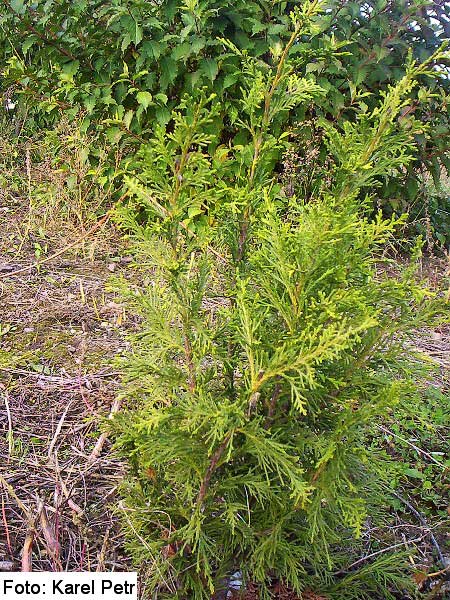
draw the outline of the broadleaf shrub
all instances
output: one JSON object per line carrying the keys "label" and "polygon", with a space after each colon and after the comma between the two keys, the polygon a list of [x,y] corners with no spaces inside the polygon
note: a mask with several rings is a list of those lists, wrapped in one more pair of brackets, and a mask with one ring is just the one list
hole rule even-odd
{"label": "broadleaf shrub", "polygon": [[[237,135],[240,142],[247,141],[245,131],[231,125],[227,116],[236,108],[244,78],[237,56],[225,48],[221,40],[226,39],[269,70],[289,36],[289,13],[295,4],[242,1],[226,4],[214,0],[187,0],[179,4],[171,0],[151,3],[140,0],[117,0],[105,3],[89,0],[48,2],[44,0],[3,0],[4,9],[0,16],[0,49],[2,60],[2,90],[20,100],[17,118],[44,128],[63,116],[81,121],[83,128],[91,128],[128,153],[150,139],[156,123],[165,126],[184,95],[206,86],[221,99],[223,109],[215,115],[214,125],[223,143]],[[408,52],[411,48],[419,61],[425,60],[449,37],[446,1],[360,0],[349,2],[331,0],[321,3],[323,10],[312,18],[313,33],[309,40],[298,39],[290,55],[298,75],[308,78],[322,87],[323,93],[312,111],[305,104],[290,113],[292,124],[317,117],[339,125],[354,118],[355,108],[364,102],[371,111],[378,103],[381,92],[404,75]],[[378,179],[377,202],[398,214],[398,199],[408,194],[408,206],[420,201],[418,174],[423,167],[437,178],[449,165],[448,147],[449,111],[449,76],[435,79],[430,94],[424,86],[419,86],[398,118],[408,128],[411,115],[418,117],[429,129],[417,131],[414,157],[407,169],[391,171]],[[298,148],[302,149],[308,136],[308,128],[302,128],[298,135]],[[448,74],[448,58],[441,58],[440,69]],[[446,236],[445,224],[433,226],[438,234]]]}
{"label": "broadleaf shrub", "polygon": [[371,198],[360,199],[386,170],[406,168],[414,158],[415,136],[423,125],[414,118],[406,129],[397,122],[421,78],[432,74],[437,55],[418,67],[411,58],[404,75],[372,110],[360,104],[353,121],[342,127],[324,124],[324,141],[330,161],[328,176],[316,182],[308,199],[288,194],[273,172],[275,154],[292,146],[288,125],[293,111],[312,110],[324,95],[320,84],[296,74],[300,39],[307,53],[320,7],[317,2],[306,2],[291,14],[290,37],[270,66],[256,63],[232,42],[225,42],[245,75],[241,85],[241,96],[229,118],[238,135],[224,145],[212,126],[222,100],[206,91],[182,101],[167,127],[160,126],[141,155],[141,168],[127,178],[130,201],[117,216],[134,246],[138,263],[148,269],[147,285],[138,290],[121,280],[115,284],[141,318],[141,329],[131,338],[132,352],[123,357],[123,394],[129,405],[113,422],[116,445],[129,461],[130,473],[124,488],[124,520],[134,558],[148,563],[148,590],[159,598],[207,598],[228,590],[232,579],[257,583],[262,597],[269,597],[273,581],[282,581],[299,593],[308,589],[337,598],[388,598],[408,583],[389,557],[345,575],[353,540],[360,535],[368,510],[383,502],[383,483],[389,476],[389,466],[373,452],[368,441],[376,422],[414,391],[415,361],[410,358],[407,343],[415,328],[438,319],[445,308],[415,277],[414,264],[395,279],[376,268],[399,223],[399,219],[370,218]]}

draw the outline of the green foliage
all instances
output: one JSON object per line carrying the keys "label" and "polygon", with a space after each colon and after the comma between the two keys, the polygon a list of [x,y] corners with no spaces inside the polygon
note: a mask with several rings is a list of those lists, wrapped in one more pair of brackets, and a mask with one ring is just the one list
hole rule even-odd
{"label": "green foliage", "polygon": [[[450,410],[448,406],[448,390],[442,390],[434,385],[430,385],[425,391],[412,397],[411,404],[406,403],[383,432],[384,442],[398,459],[397,473],[393,478],[392,485],[401,485],[412,498],[420,498],[423,512],[430,522],[448,518],[447,470],[450,465],[450,449],[446,433],[450,419]],[[392,506],[400,511],[406,509],[397,498],[393,498]]]}
{"label": "green foliage", "polygon": [[[93,225],[111,201],[111,183],[108,179],[106,165],[110,148],[91,135],[81,133],[77,122],[60,121],[55,128],[39,132],[23,131],[18,138],[14,134],[14,125],[5,118],[0,123],[4,133],[0,142],[1,166],[0,183],[2,190],[2,214],[16,224],[10,227],[0,242],[0,253],[5,256],[16,256],[24,250],[34,249],[36,260],[48,252],[52,253],[58,240],[66,244],[68,237],[72,239],[79,236],[79,230],[85,231]],[[28,211],[16,220],[14,214],[26,201]],[[114,173],[114,166],[110,172]]]}
{"label": "green foliage", "polygon": [[409,62],[405,76],[387,91],[382,102],[371,110],[356,106],[356,118],[341,128],[326,124],[326,147],[334,159],[328,180],[316,182],[314,198],[288,197],[273,175],[274,155],[289,148],[289,135],[284,131],[292,113],[320,103],[324,91],[313,78],[299,76],[295,66],[305,58],[298,46],[299,39],[307,56],[319,7],[317,2],[306,2],[292,16],[290,36],[271,67],[256,63],[230,41],[226,44],[242,68],[241,94],[229,121],[237,131],[234,141],[224,146],[213,123],[223,104],[205,91],[196,101],[184,99],[168,127],[161,126],[141,154],[142,169],[126,180],[132,201],[118,215],[141,263],[151,275],[146,286],[138,290],[118,280],[117,286],[142,318],[140,331],[132,337],[132,353],[124,357],[124,394],[130,407],[113,421],[117,446],[130,461],[130,475],[124,488],[127,504],[124,520],[130,534],[130,548],[136,559],[149,561],[148,587],[161,598],[206,598],[227,585],[232,574],[239,571],[244,582],[257,581],[265,598],[274,579],[281,579],[298,592],[310,588],[338,598],[344,588],[349,598],[392,597],[391,590],[402,587],[403,579],[388,556],[340,580],[332,574],[346,568],[353,537],[359,537],[369,508],[380,502],[390,470],[369,445],[373,422],[399,407],[414,391],[413,376],[416,370],[405,343],[413,330],[439,317],[442,303],[415,279],[414,265],[397,279],[379,273],[376,266],[399,223],[397,219],[369,218],[371,201],[358,199],[386,170],[406,167],[414,157],[414,137],[421,123],[413,119],[409,128],[400,127],[397,118],[429,66]]}

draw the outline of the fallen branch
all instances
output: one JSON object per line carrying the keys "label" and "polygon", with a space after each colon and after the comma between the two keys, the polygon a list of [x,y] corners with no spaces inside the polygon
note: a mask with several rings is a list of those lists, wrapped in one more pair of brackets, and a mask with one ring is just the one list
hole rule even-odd
{"label": "fallen branch", "polygon": [[[344,569],[338,571],[333,573],[334,576],[343,575],[348,573],[355,567],[377,556],[391,551],[404,546],[404,541],[397,543],[390,546],[377,551],[365,556],[352,563]],[[419,542],[426,538],[429,533],[428,530],[425,534],[410,541],[410,543],[414,543]]]}
{"label": "fallen branch", "polygon": [[395,492],[390,492],[407,507],[410,511],[420,522],[427,530],[431,541],[436,550],[439,560],[443,569],[448,568],[449,564],[449,559],[444,556],[441,549],[424,516],[407,500]]}

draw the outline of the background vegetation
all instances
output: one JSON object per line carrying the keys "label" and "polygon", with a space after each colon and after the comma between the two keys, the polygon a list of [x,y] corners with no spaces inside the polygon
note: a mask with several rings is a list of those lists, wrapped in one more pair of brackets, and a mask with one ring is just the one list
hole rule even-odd
{"label": "background vegetation", "polygon": [[[2,0],[4,8],[1,17],[0,38],[4,64],[2,76],[6,97],[12,94],[19,103],[17,121],[46,127],[62,118],[81,121],[81,130],[94,128],[96,136],[103,135],[114,145],[133,152],[149,135],[156,122],[165,125],[184,94],[205,86],[219,97],[223,107],[215,114],[214,129],[221,131],[220,140],[225,143],[236,136],[244,143],[246,133],[230,126],[229,113],[238,101],[244,77],[237,59],[222,43],[227,39],[256,60],[262,69],[271,67],[273,49],[281,49],[289,37],[289,14],[294,5],[284,2],[239,2],[225,5],[212,2],[144,2],[132,1],[96,2],[46,1]],[[375,2],[334,1],[322,3],[322,13],[315,18],[314,34],[308,41],[299,39],[290,53],[298,73],[319,84],[324,92],[312,106],[304,105],[290,114],[290,125],[304,124],[297,132],[297,148],[304,148],[311,139],[321,152],[314,162],[324,162],[327,150],[320,146],[320,119],[341,125],[354,119],[355,109],[362,102],[372,109],[388,84],[399,80],[404,74],[409,50],[420,62],[430,56],[448,36],[448,3],[444,1],[379,0]],[[449,167],[446,145],[448,126],[448,76],[434,82],[428,91],[418,86],[400,118],[406,128],[412,114],[430,127],[416,135],[415,158],[405,170],[383,174],[376,202],[399,215],[410,208],[420,231],[442,244],[448,242],[448,193],[441,189],[441,170]],[[432,176],[433,194],[424,193],[428,182],[426,172]],[[105,177],[113,177],[114,169],[105,167]],[[446,58],[440,65],[443,70],[449,69]],[[309,158],[300,152],[301,161]]]}

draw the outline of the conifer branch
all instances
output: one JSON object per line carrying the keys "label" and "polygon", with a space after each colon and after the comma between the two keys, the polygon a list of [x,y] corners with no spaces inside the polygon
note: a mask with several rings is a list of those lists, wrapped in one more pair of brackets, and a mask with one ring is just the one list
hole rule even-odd
{"label": "conifer branch", "polygon": [[229,432],[213,454],[201,484],[196,504],[197,508],[201,508],[208,489],[211,478],[216,468],[218,463],[226,449],[229,442],[232,436],[233,432]]}
{"label": "conifer branch", "polygon": [[[294,29],[279,59],[275,75],[270,86],[265,95],[264,107],[264,111],[260,127],[258,134],[253,134],[254,146],[253,157],[248,179],[248,189],[250,192],[253,188],[261,151],[264,141],[264,136],[270,124],[271,119],[270,112],[272,101],[275,93],[283,77],[286,63],[289,52],[297,39],[304,23],[300,19],[295,22]],[[241,262],[245,252],[245,248],[248,234],[249,222],[252,210],[250,204],[244,208],[241,224],[239,230],[238,245],[237,264]],[[319,4],[318,0],[314,0],[306,11],[304,16],[307,20],[316,12]]]}
{"label": "conifer branch", "polygon": [[196,387],[196,382],[195,367],[193,361],[193,354],[191,342],[189,336],[186,325],[184,325],[184,345],[186,361],[188,369],[189,374],[188,383],[190,392],[193,393]]}

